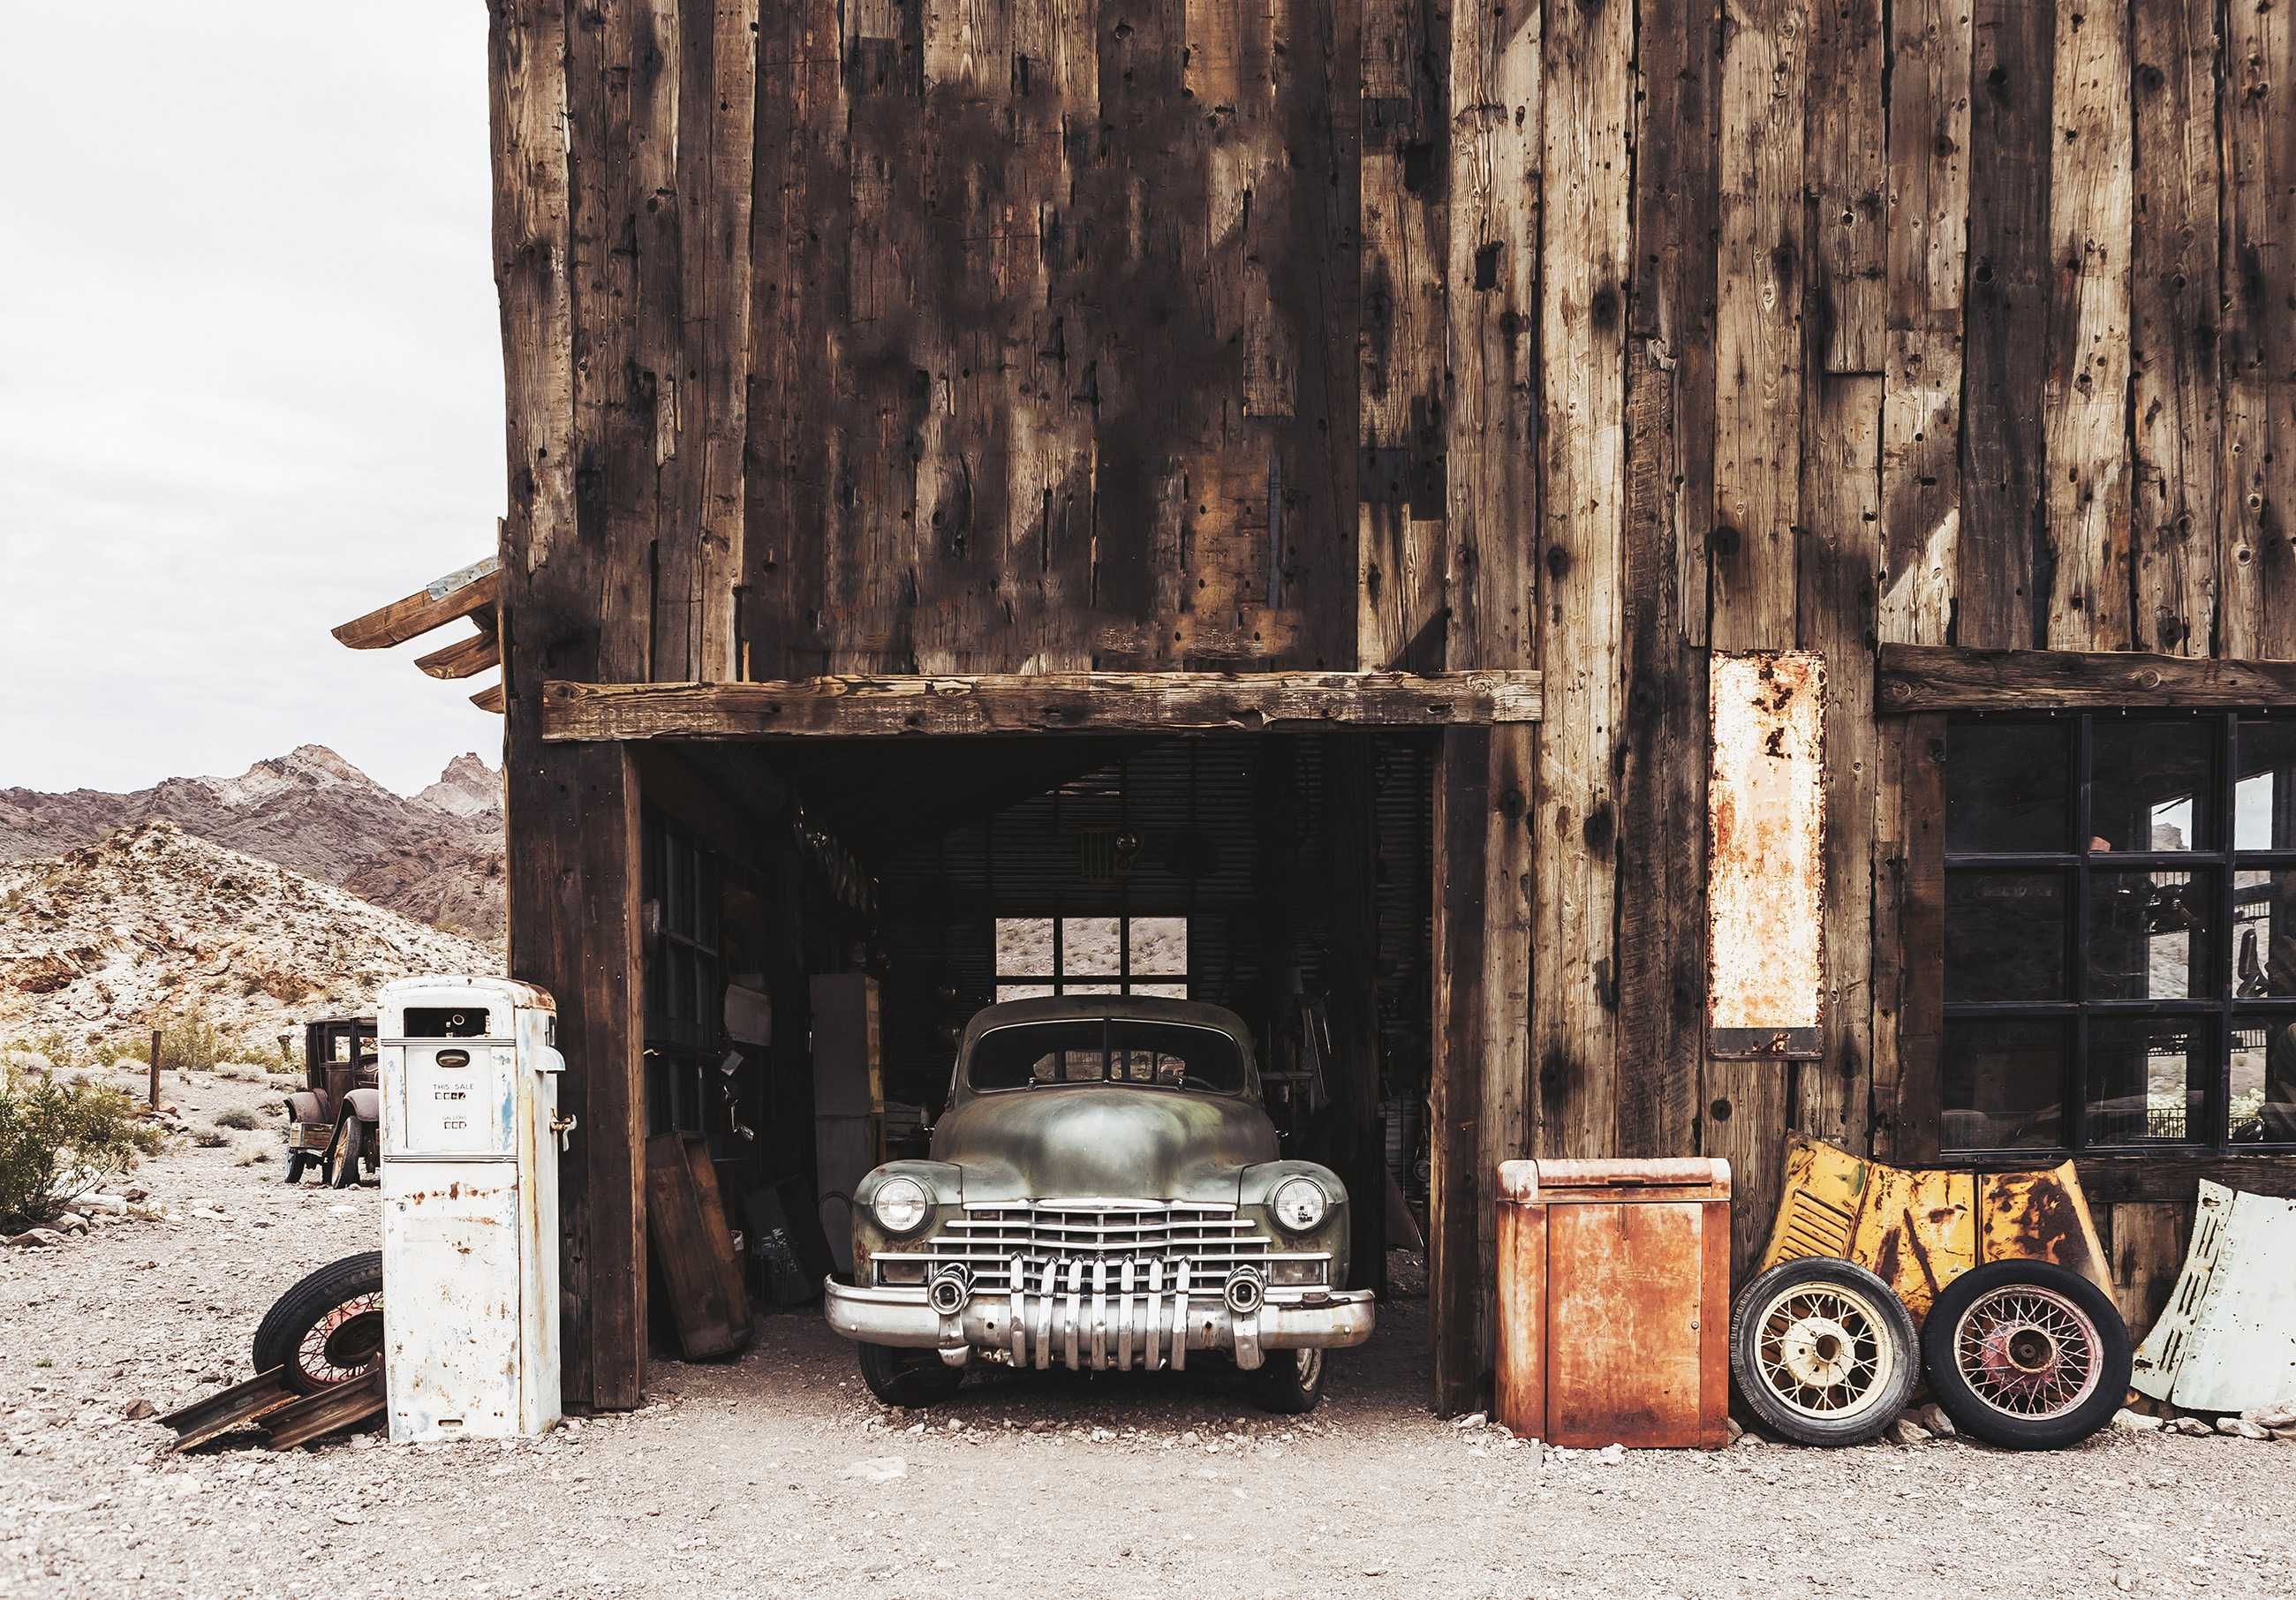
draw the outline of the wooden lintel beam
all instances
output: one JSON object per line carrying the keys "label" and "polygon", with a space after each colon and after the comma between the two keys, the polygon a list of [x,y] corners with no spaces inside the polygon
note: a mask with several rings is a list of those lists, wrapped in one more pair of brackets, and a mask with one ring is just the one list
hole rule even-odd
{"label": "wooden lintel beam", "polygon": [[1880,647],[1876,712],[1906,714],[1954,710],[2012,710],[2152,706],[2207,709],[2283,704],[2296,701],[2296,661],[2199,659],[2132,652],[2061,652],[1885,644]]}
{"label": "wooden lintel beam", "polygon": [[415,666],[422,672],[436,678],[449,680],[465,679],[500,664],[498,637],[493,630],[482,628],[479,632],[416,659]]}
{"label": "wooden lintel beam", "polygon": [[1472,670],[1424,676],[1389,672],[1159,672],[955,676],[835,677],[770,683],[688,684],[587,684],[552,680],[543,686],[543,736],[548,742],[750,738],[770,735],[877,736],[1057,732],[1174,732],[1288,726],[1429,726],[1536,722],[1540,713],[1539,675],[1535,671]]}
{"label": "wooden lintel beam", "polygon": [[495,603],[499,580],[499,557],[491,555],[438,579],[410,595],[334,628],[332,636],[346,646],[358,650],[392,647]]}
{"label": "wooden lintel beam", "polygon": [[505,711],[505,691],[503,684],[499,681],[469,696],[472,702],[481,710],[498,715]]}

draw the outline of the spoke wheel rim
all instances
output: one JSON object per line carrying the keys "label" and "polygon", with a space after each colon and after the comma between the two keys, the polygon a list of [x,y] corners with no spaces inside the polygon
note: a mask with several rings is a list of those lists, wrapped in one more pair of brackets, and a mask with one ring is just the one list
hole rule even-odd
{"label": "spoke wheel rim", "polygon": [[1799,1418],[1832,1424],[1857,1418],[1890,1391],[1898,1372],[1898,1352],[1882,1311],[1865,1295],[1836,1283],[1806,1283],[1781,1290],[1767,1301],[1755,1323],[1754,1368],[1765,1389],[1778,1404]]}
{"label": "spoke wheel rim", "polygon": [[380,1357],[383,1336],[381,1292],[355,1296],[336,1305],[314,1323],[297,1345],[296,1366],[315,1384],[325,1386],[344,1383],[369,1372]]}
{"label": "spoke wheel rim", "polygon": [[2072,1299],[2054,1290],[2030,1284],[2006,1285],[1979,1296],[1956,1319],[1952,1344],[1956,1371],[1975,1399],[1997,1415],[2021,1421],[2048,1421],[2073,1412],[2094,1395],[2103,1378],[2104,1347],[2095,1320]]}

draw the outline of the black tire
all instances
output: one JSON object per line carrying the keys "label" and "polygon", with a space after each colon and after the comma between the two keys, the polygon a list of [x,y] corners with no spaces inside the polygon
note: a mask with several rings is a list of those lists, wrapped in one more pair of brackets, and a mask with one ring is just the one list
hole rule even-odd
{"label": "black tire", "polygon": [[332,1186],[337,1189],[345,1189],[355,1186],[359,1180],[361,1156],[364,1145],[364,1125],[357,1116],[348,1116],[340,1127],[334,1144],[333,1165],[331,1176]]}
{"label": "black tire", "polygon": [[1923,1356],[1935,1399],[1962,1432],[1988,1443],[2011,1449],[2058,1448],[2080,1441],[2104,1426],[2126,1398],[2133,1352],[2128,1331],[2110,1297],[2085,1276],[2050,1262],[2012,1259],[1979,1266],[1946,1285],[1929,1312],[1923,1332]]}
{"label": "black tire", "polygon": [[1868,1442],[1882,1434],[1910,1399],[1921,1374],[1917,1342],[1909,1313],[1885,1282],[1862,1267],[1833,1258],[1808,1258],[1781,1263],[1759,1276],[1742,1291],[1733,1306],[1730,1331],[1731,1369],[1741,1396],[1763,1424],[1792,1442],[1832,1448]]}
{"label": "black tire", "polygon": [[365,1374],[382,1356],[382,1267],[381,1251],[365,1251],[333,1261],[304,1276],[280,1297],[261,1321],[253,1339],[252,1356],[258,1374],[279,1367],[288,1386],[301,1393],[312,1393]]}
{"label": "black tire", "polygon": [[963,1382],[964,1368],[946,1365],[936,1351],[860,1343],[857,1347],[860,1371],[870,1391],[883,1405],[908,1407],[924,1407],[952,1399]]}
{"label": "black tire", "polygon": [[284,1183],[294,1185],[299,1183],[308,1159],[307,1153],[299,1149],[287,1153],[284,1171]]}
{"label": "black tire", "polygon": [[1265,1352],[1262,1365],[1246,1374],[1246,1386],[1253,1404],[1260,1410],[1281,1415],[1303,1415],[1313,1410],[1322,1402],[1327,1363],[1324,1350],[1318,1349]]}

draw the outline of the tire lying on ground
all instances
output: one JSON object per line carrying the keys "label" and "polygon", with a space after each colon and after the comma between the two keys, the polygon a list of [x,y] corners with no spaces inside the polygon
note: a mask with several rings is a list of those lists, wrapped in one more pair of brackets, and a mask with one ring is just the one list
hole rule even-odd
{"label": "tire lying on ground", "polygon": [[252,1356],[258,1374],[282,1366],[284,1382],[298,1392],[311,1393],[364,1374],[382,1358],[382,1267],[381,1251],[365,1251],[330,1262],[298,1281],[277,1301],[263,1318],[253,1338]]}
{"label": "tire lying on ground", "polygon": [[1748,1284],[1734,1303],[1730,1333],[1731,1369],[1742,1398],[1766,1426],[1795,1443],[1843,1447],[1872,1440],[1895,1419],[1911,1396],[1920,1374],[1917,1345],[1910,1317],[1893,1292],[1877,1275],[1849,1262],[1829,1257],[1783,1261]]}
{"label": "tire lying on ground", "polygon": [[2109,1296],[2087,1278],[2051,1262],[2013,1259],[1980,1266],[1953,1281],[1939,1293],[1924,1323],[1922,1344],[1930,1383],[1938,1402],[1962,1432],[2004,1448],[2054,1448],[2076,1443],[2105,1425],[2126,1396],[2132,1357],[2130,1334]]}
{"label": "tire lying on ground", "polygon": [[884,1347],[864,1342],[857,1346],[858,1364],[867,1388],[882,1404],[918,1409],[946,1401],[955,1396],[964,1375],[964,1368],[947,1366],[934,1350]]}

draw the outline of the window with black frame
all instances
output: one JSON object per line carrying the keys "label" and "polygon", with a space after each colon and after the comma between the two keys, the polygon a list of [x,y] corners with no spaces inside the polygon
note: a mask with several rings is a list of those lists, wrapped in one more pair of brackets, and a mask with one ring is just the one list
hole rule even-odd
{"label": "window with black frame", "polygon": [[1969,716],[1949,721],[1946,769],[1945,1020],[1940,1143],[1948,1152],[2243,1150],[2296,1147],[2296,718],[2251,713],[2094,713],[2043,717]]}

